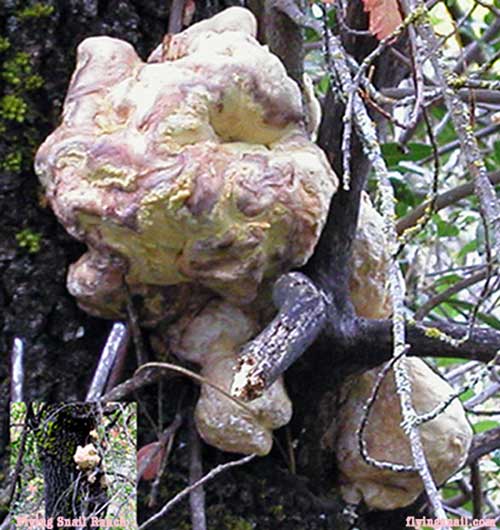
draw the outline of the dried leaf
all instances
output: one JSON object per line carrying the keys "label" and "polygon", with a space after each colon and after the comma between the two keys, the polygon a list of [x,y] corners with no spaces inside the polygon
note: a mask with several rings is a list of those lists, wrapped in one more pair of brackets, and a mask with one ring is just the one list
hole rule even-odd
{"label": "dried leaf", "polygon": [[369,12],[369,31],[380,40],[382,40],[390,35],[403,21],[403,19],[399,7],[398,0],[363,0],[365,12]]}
{"label": "dried leaf", "polygon": [[143,480],[150,481],[155,479],[159,471],[164,452],[164,445],[159,442],[153,442],[140,448],[137,454],[137,466],[140,471],[148,459],[149,461],[144,470],[141,477]]}

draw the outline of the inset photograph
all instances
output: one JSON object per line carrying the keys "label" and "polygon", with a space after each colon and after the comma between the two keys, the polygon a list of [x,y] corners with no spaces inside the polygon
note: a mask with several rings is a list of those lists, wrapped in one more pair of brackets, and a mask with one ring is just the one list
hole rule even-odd
{"label": "inset photograph", "polygon": [[106,404],[82,402],[64,403],[32,403],[16,402],[11,404],[11,423],[10,427],[11,445],[11,528],[21,530],[65,528],[112,528],[116,530],[128,530],[137,528],[136,503],[136,457],[137,409],[135,404],[110,403]]}

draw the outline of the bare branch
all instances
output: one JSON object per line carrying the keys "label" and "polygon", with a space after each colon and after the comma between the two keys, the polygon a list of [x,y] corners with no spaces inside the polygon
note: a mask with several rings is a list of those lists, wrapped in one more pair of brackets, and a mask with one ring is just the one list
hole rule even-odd
{"label": "bare branch", "polygon": [[394,365],[402,356],[406,354],[404,350],[399,356],[394,357],[381,368],[379,372],[372,388],[371,393],[363,408],[363,414],[357,435],[358,439],[358,444],[360,453],[365,462],[379,469],[388,469],[395,472],[414,472],[418,470],[414,466],[409,466],[397,463],[389,462],[385,462],[372,458],[368,453],[364,433],[368,424],[369,415],[374,405],[383,382],[389,371],[393,369]]}
{"label": "bare branch", "polygon": [[[473,93],[474,98],[477,102],[481,103],[500,104],[500,94],[498,91],[483,89],[475,89]],[[394,88],[389,87],[381,90],[382,95],[388,98],[392,98],[396,100],[410,97],[414,97],[415,93],[414,89],[402,87]],[[428,103],[434,105],[442,102],[442,96],[440,90],[435,87],[425,89],[424,93],[425,99],[431,99]],[[471,90],[467,89],[459,89],[457,92],[458,97],[465,103],[469,102],[471,97]]]}
{"label": "bare branch", "polygon": [[137,364],[139,367],[147,362],[147,358],[143,340],[142,333],[139,322],[139,317],[133,302],[131,293],[127,289],[127,298],[126,307],[128,319],[128,325],[130,329],[135,349]]}
{"label": "bare branch", "polygon": [[[192,415],[190,419],[189,430],[190,465],[189,468],[189,484],[192,485],[200,481],[203,475],[203,471],[200,438],[196,430]],[[190,495],[190,503],[192,527],[193,530],[206,530],[205,495],[203,484],[191,490]]]}
{"label": "bare branch", "polygon": [[499,427],[480,433],[474,436],[467,460],[467,466],[484,456],[495,450],[500,448],[500,427]]}
{"label": "bare branch", "polygon": [[21,473],[23,465],[23,460],[26,443],[29,430],[29,422],[33,413],[31,404],[26,405],[26,411],[21,438],[18,449],[18,452],[15,465],[9,492],[7,498],[8,499],[7,506],[11,506],[15,496],[17,483]]}
{"label": "bare branch", "polygon": [[464,403],[464,406],[470,408],[478,405],[486,401],[500,392],[500,382],[495,381],[481,392],[478,394],[472,397]]}
{"label": "bare branch", "polygon": [[106,393],[100,400],[102,402],[118,401],[145,386],[155,383],[166,375],[160,371],[148,370],[142,370],[135,373],[133,377],[118,385]]}
{"label": "bare branch", "polygon": [[183,17],[185,2],[187,0],[173,0],[170,6],[170,10],[168,26],[168,33],[171,34],[180,32],[182,30],[183,22]]}
{"label": "bare branch", "polygon": [[231,391],[232,395],[245,399],[253,399],[259,395],[267,388],[312,344],[319,334],[326,320],[325,308],[326,300],[324,293],[316,288],[312,282],[305,275],[298,273],[291,273],[282,276],[275,284],[273,292],[273,299],[279,310],[278,314],[268,326],[252,341],[245,346],[242,352]]}
{"label": "bare branch", "polygon": [[[452,324],[442,321],[433,321],[427,326],[415,323],[406,323],[407,344],[411,345],[407,355],[422,357],[456,357],[479,361],[486,363],[492,360],[500,348],[500,332],[487,328],[475,328],[468,340],[461,341],[467,332],[467,326]],[[345,352],[352,362],[360,365],[375,366],[390,358],[391,353],[392,333],[390,321],[386,320],[373,320],[361,319],[355,347],[350,351]],[[450,342],[447,337],[453,338]]]}
{"label": "bare branch", "polygon": [[466,69],[467,65],[476,61],[480,55],[484,45],[490,42],[500,34],[500,18],[497,18],[488,28],[480,39],[476,40],[466,47],[456,64],[453,70],[455,74],[460,74]]}
{"label": "bare branch", "polygon": [[[492,235],[497,234],[500,223],[500,207],[493,187],[488,178],[485,164],[476,139],[472,131],[469,108],[460,101],[452,87],[453,75],[442,59],[436,36],[432,27],[427,20],[423,19],[416,24],[417,31],[422,38],[423,46],[428,55],[435,72],[438,84],[443,93],[445,103],[447,107],[461,146],[461,151],[470,173],[474,180],[474,189],[479,199],[481,213],[485,220],[486,225]],[[420,0],[408,0],[408,11],[425,8],[425,4]],[[500,255],[500,238],[496,237],[492,243],[495,259]],[[498,24],[500,30],[500,19],[492,25]],[[436,53],[429,54],[432,49]]]}
{"label": "bare branch", "polygon": [[476,460],[470,464],[471,481],[472,493],[473,513],[473,517],[478,519],[482,518],[482,507],[483,501],[481,473],[480,472],[479,462]]}
{"label": "bare branch", "polygon": [[[491,124],[473,133],[476,139],[482,139],[494,135],[500,130],[500,125],[496,124]],[[438,155],[441,156],[454,150],[461,146],[460,140],[458,139],[442,146],[438,150]],[[421,163],[425,163],[427,162],[432,158],[428,157],[422,160]]]}
{"label": "bare branch", "polygon": [[[444,302],[457,293],[474,285],[491,276],[488,270],[484,270],[480,272],[463,279],[444,291],[431,298],[416,311],[415,318],[418,322],[420,320],[425,316],[434,308]],[[498,275],[498,271],[493,272],[493,276]]]}

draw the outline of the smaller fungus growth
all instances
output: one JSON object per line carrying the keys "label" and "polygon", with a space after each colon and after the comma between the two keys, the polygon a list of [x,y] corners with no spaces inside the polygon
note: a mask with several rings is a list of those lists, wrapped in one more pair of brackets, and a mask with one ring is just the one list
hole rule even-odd
{"label": "smaller fungus growth", "polygon": [[[391,510],[409,505],[423,492],[422,481],[416,472],[399,472],[379,469],[365,462],[360,452],[358,436],[366,404],[381,368],[375,368],[345,383],[342,392],[343,405],[336,421],[341,427],[337,435],[336,448],[336,457],[341,476],[343,498],[348,502],[357,504],[362,499],[368,507],[374,509]],[[420,427],[420,433],[427,461],[435,480],[440,485],[464,465],[472,439],[473,432],[460,401],[456,398],[446,410]],[[391,371],[381,385],[378,396],[370,413],[364,436],[368,455],[376,460],[411,466],[412,459],[409,441],[401,426],[401,417],[399,397],[395,389],[393,375]],[[427,414],[454,393],[453,388],[423,361],[417,358],[407,358],[407,363],[412,390],[412,400],[418,414]]]}
{"label": "smaller fungus growth", "polygon": [[[272,430],[287,424],[290,420],[292,413],[292,406],[285,390],[281,377],[260,397],[247,404],[245,410],[206,383],[202,385],[200,398],[195,411],[195,419],[198,432],[207,443],[226,451],[250,454],[268,454],[272,445]],[[191,317],[186,316],[170,328],[170,347],[177,356],[202,366],[202,375],[223,390],[229,391],[232,383],[234,371],[238,358],[237,354],[239,347],[256,335],[258,328],[255,316],[224,301],[212,301],[201,312]]]}
{"label": "smaller fungus growth", "polygon": [[73,459],[78,468],[85,471],[91,470],[95,468],[100,463],[101,459],[99,455],[95,446],[91,443],[84,446],[78,446],[74,455]]}

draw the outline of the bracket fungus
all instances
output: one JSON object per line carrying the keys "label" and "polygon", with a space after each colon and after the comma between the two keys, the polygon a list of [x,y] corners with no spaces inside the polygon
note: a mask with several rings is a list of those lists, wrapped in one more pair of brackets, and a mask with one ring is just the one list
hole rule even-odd
{"label": "bracket fungus", "polygon": [[[188,330],[193,343],[204,333],[203,322],[210,321],[216,329],[226,313],[232,313],[236,334],[223,343],[207,341],[204,357],[197,360],[205,376],[229,388],[238,347],[258,331],[257,320],[238,307],[262,306],[271,282],[283,272],[304,264],[312,253],[326,219],[330,200],[339,183],[323,152],[310,140],[300,91],[278,58],[256,40],[256,19],[247,9],[233,7],[176,35],[169,35],[144,63],[129,43],[109,37],[92,37],[79,44],[76,67],[66,96],[61,125],[47,138],[37,153],[35,167],[52,208],[69,233],[88,245],[88,252],[69,268],[68,288],[84,310],[105,318],[119,318],[125,315],[127,296],[138,298],[140,324],[157,328],[190,314],[193,305],[205,316],[194,319]],[[260,421],[204,385],[196,414],[198,428],[205,440],[222,449],[263,454],[271,449],[271,429],[290,420],[291,406],[281,381],[251,406]],[[209,417],[217,414],[217,426]]]}
{"label": "bracket fungus", "polygon": [[243,8],[231,8],[209,20],[196,24],[181,34],[169,36],[145,64],[127,42],[107,37],[91,37],[78,46],[77,63],[65,101],[62,123],[41,146],[36,157],[36,169],[53,210],[70,233],[88,244],[90,253],[73,266],[69,284],[71,293],[104,314],[118,312],[116,307],[107,308],[106,299],[117,301],[110,291],[127,283],[133,291],[138,285],[167,286],[189,283],[199,284],[238,304],[252,302],[262,281],[306,262],[320,234],[337,180],[323,152],[308,138],[299,87],[287,76],[283,63],[255,40],[256,24],[252,14]]}

